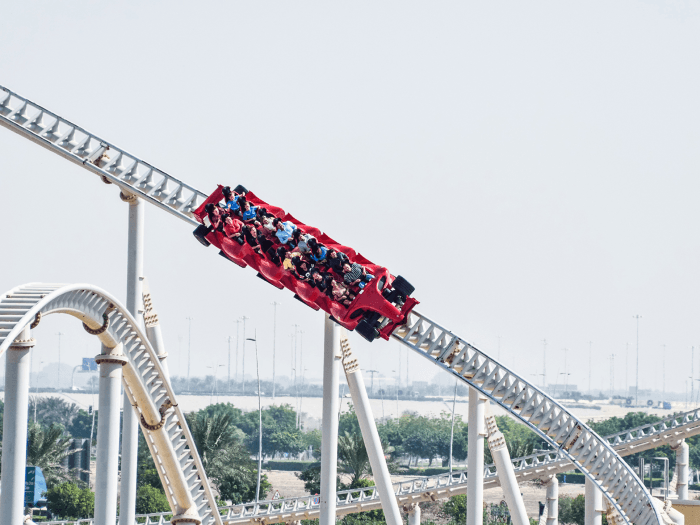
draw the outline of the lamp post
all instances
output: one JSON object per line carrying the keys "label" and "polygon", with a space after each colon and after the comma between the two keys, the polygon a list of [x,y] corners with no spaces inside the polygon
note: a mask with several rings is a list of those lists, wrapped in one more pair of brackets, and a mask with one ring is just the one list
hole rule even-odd
{"label": "lamp post", "polygon": [[250,319],[244,315],[241,319],[243,323],[243,335],[244,341],[243,345],[242,366],[242,395],[245,395],[245,366],[246,346],[245,342],[246,342],[245,334],[246,320]]}
{"label": "lamp post", "polygon": [[276,306],[283,304],[276,301],[272,303],[273,307],[273,349],[272,372],[273,372],[272,379],[272,400],[274,404],[275,399],[275,395],[276,387],[275,383],[276,379],[275,377],[276,357]]}
{"label": "lamp post", "polygon": [[190,389],[190,376],[191,354],[191,322],[194,318],[188,317],[185,319],[189,321],[188,336],[188,347],[187,370],[187,388],[188,394]]}
{"label": "lamp post", "polygon": [[638,406],[638,400],[639,378],[639,319],[643,316],[636,315],[632,317],[636,320],[636,376],[635,399],[635,406]]}
{"label": "lamp post", "polygon": [[217,393],[217,398],[218,396],[218,388],[216,388],[217,384],[217,376],[218,370],[219,369],[217,368],[227,366],[223,364],[219,364],[217,365],[208,366],[205,368],[213,369],[214,371],[214,380],[210,397],[210,405],[213,404],[213,396],[215,389]]}
{"label": "lamp post", "polygon": [[453,469],[453,442],[454,434],[455,414],[456,396],[458,384],[455,377],[455,383],[452,408],[452,415],[451,427],[450,446],[449,469],[450,477],[451,477]]}
{"label": "lamp post", "polygon": [[259,496],[261,477],[262,455],[262,423],[261,400],[261,387],[259,369],[259,364],[257,342],[256,331],[254,338],[247,339],[255,342],[256,370],[257,375],[258,391],[259,413],[259,436],[258,459],[257,484],[255,500],[256,504],[259,500]]}
{"label": "lamp post", "polygon": [[61,371],[61,338],[64,334],[60,332],[58,334],[57,332],[58,338],[58,358],[57,381],[57,391],[60,391]]}

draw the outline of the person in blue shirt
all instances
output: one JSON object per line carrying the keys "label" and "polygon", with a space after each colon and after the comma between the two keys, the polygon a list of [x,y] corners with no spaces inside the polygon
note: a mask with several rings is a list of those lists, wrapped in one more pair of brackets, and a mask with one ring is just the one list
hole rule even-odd
{"label": "person in blue shirt", "polygon": [[326,263],[327,248],[322,245],[317,243],[313,243],[310,255],[311,259],[317,263],[324,264]]}
{"label": "person in blue shirt", "polygon": [[244,196],[238,194],[234,192],[228,186],[223,188],[222,192],[223,192],[225,203],[225,207],[230,210],[236,215],[240,215],[240,208],[241,208],[239,200],[244,199]]}
{"label": "person in blue shirt", "polygon": [[257,221],[257,207],[251,205],[247,200],[241,207],[241,217],[244,223],[251,223]]}
{"label": "person in blue shirt", "polygon": [[273,223],[277,229],[276,236],[281,244],[288,244],[290,249],[293,248],[292,236],[297,227],[290,221],[283,222],[278,218],[273,221]]}

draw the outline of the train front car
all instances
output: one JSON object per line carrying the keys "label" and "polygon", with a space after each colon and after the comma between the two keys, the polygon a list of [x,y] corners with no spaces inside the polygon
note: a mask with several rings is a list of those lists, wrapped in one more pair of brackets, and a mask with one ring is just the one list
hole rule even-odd
{"label": "train front car", "polygon": [[[379,337],[388,340],[394,330],[406,322],[407,314],[419,303],[411,295],[415,288],[401,276],[393,277],[387,269],[371,262],[351,248],[338,243],[316,228],[306,225],[281,209],[268,204],[240,185],[233,190],[237,193],[245,193],[245,199],[254,206],[263,207],[271,214],[285,222],[289,221],[303,233],[311,235],[326,249],[334,249],[346,255],[350,262],[360,264],[373,278],[364,282],[362,287],[350,286],[354,296],[349,305],[342,305],[317,287],[295,277],[292,271],[286,269],[276,250],[281,244],[276,244],[266,250],[256,250],[246,241],[229,239],[220,228],[213,228],[206,209],[209,203],[223,212],[228,213],[221,203],[224,198],[224,187],[219,185],[194,213],[196,220],[201,223],[192,233],[203,246],[215,245],[220,255],[242,267],[249,266],[258,272],[258,277],[278,288],[286,288],[293,292],[296,299],[316,310],[322,309],[330,315],[333,320],[348,329],[357,331],[365,340],[372,341]],[[328,269],[322,264],[316,263],[321,271],[328,271],[339,282],[343,282],[343,276]]]}

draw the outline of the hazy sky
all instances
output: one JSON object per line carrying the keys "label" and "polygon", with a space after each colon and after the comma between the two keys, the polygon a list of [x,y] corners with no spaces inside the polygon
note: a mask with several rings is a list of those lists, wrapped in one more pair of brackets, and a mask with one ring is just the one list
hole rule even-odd
{"label": "hazy sky", "polygon": [[[695,2],[628,1],[550,2],[227,2],[200,4],[177,2],[42,2],[5,4],[0,22],[0,83],[208,193],[219,183],[242,184],[415,284],[419,310],[496,357],[531,381],[541,382],[543,338],[547,340],[549,383],[569,372],[569,381],[587,391],[590,340],[594,359],[593,389],[608,389],[612,353],[617,387],[634,384],[635,315],[639,313],[640,386],[662,388],[662,345],[666,345],[666,390],[684,391],[690,372],[692,346],[700,347],[700,225],[698,207],[700,156],[700,9]],[[119,200],[117,188],[3,128],[0,132],[0,221],[4,248],[0,263],[0,290],[31,281],[92,283],[125,299],[127,205]],[[228,363],[227,336],[236,336],[236,320],[246,314],[248,335],[257,329],[264,376],[272,376],[272,301],[278,301],[277,374],[289,374],[292,324],[303,330],[304,365],[308,377],[321,375],[323,316],[229,262],[194,241],[188,225],[148,205],[145,264],[175,375],[187,373],[188,317],[192,317],[192,375],[212,372],[206,367]],[[38,361],[57,361],[58,331],[62,332],[62,362],[72,364],[100,349],[74,318],[47,317],[36,331]],[[400,345],[378,341],[368,345],[355,335],[351,342],[362,366],[395,376]],[[437,371],[416,355],[410,362],[410,379],[431,380]],[[246,374],[254,372],[252,348],[248,348]],[[695,377],[700,377],[700,351],[696,354]]]}

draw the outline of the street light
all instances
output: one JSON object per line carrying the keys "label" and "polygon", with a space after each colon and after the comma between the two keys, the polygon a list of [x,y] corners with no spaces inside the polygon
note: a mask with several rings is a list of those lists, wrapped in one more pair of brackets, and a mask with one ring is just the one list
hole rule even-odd
{"label": "street light", "polygon": [[205,368],[209,368],[214,370],[214,382],[213,382],[211,394],[210,399],[210,405],[213,404],[213,394],[215,390],[215,388],[217,393],[217,397],[218,397],[218,393],[217,382],[217,378],[218,368],[226,366],[227,365],[221,364],[218,365],[208,366]]}
{"label": "street light", "polygon": [[[451,430],[450,443],[449,471],[451,478],[453,467],[453,442],[454,434],[455,412],[456,396],[458,384],[457,380],[455,377],[454,397],[453,395],[452,414]],[[449,408],[449,407],[446,403],[442,403]]]}
{"label": "street light", "polygon": [[262,423],[261,400],[261,387],[259,369],[259,364],[256,331],[255,332],[255,337],[246,339],[256,342],[255,343],[256,368],[258,387],[259,415],[259,438],[258,461],[257,484],[255,499],[256,504],[259,500],[259,495],[261,478],[262,458]]}

